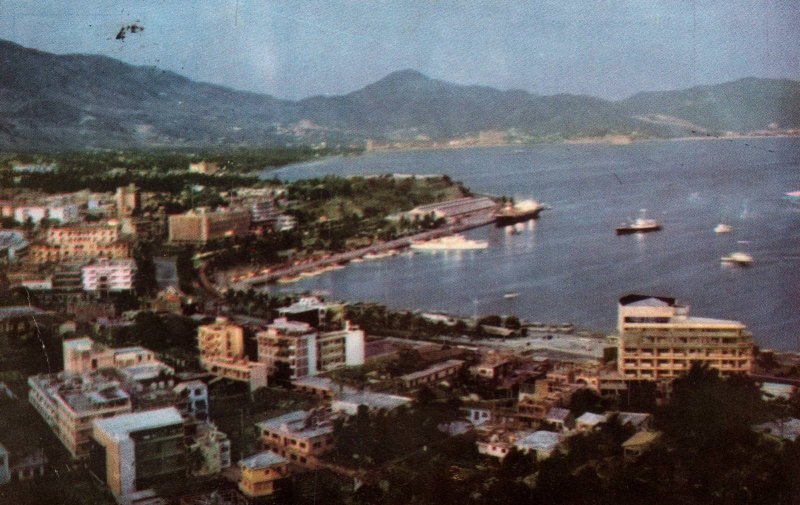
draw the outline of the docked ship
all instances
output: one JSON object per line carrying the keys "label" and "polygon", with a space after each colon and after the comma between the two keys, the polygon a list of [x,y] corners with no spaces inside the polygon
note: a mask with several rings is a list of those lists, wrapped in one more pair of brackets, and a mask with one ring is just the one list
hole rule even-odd
{"label": "docked ship", "polygon": [[410,245],[411,249],[416,250],[426,250],[430,251],[445,250],[463,250],[486,249],[488,246],[488,242],[484,240],[474,240],[466,239],[463,235],[457,234],[456,235],[446,236],[436,239],[420,242],[415,242]]}
{"label": "docked ship", "polygon": [[497,213],[495,222],[498,227],[511,225],[519,222],[537,218],[540,212],[547,207],[534,200],[524,200],[515,205],[509,204]]}
{"label": "docked ship", "polygon": [[657,223],[657,221],[653,219],[646,219],[644,216],[644,210],[642,210],[642,216],[626,224],[623,224],[616,228],[616,234],[620,235],[652,232],[661,230],[661,225]]}
{"label": "docked ship", "polygon": [[728,256],[722,257],[721,260],[723,263],[738,264],[736,265],[747,266],[753,264],[753,257],[747,253],[741,252],[733,252]]}

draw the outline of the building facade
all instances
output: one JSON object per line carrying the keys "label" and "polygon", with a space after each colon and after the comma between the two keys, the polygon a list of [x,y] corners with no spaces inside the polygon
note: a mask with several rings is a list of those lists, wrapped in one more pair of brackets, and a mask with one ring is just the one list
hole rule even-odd
{"label": "building facade", "polygon": [[333,425],[329,413],[323,409],[308,411],[296,411],[256,424],[263,447],[287,458],[291,462],[304,466],[311,467],[316,466],[316,457],[334,449]]}
{"label": "building facade", "polygon": [[753,348],[752,336],[741,322],[735,321],[694,317],[690,316],[688,306],[677,305],[674,298],[634,295],[626,295],[620,299],[618,309],[618,370],[626,380],[670,380],[687,372],[694,362],[703,363],[725,375],[751,372]]}
{"label": "building facade", "polygon": [[248,497],[255,498],[272,495],[276,490],[276,483],[289,476],[288,461],[277,453],[270,451],[263,451],[238,462],[241,474],[238,486],[241,492]]}
{"label": "building facade", "polygon": [[93,261],[89,264],[81,267],[82,285],[84,291],[97,292],[121,292],[134,290],[134,280],[137,269],[134,259],[116,259],[102,258]]}
{"label": "building facade", "polygon": [[316,343],[317,333],[308,323],[290,321],[285,318],[278,318],[264,331],[257,333],[258,349],[258,361],[267,365],[269,371],[273,373],[282,368],[287,369],[288,379],[296,379],[317,374],[317,347]]}
{"label": "building facade", "polygon": [[204,243],[229,237],[245,236],[249,232],[250,222],[250,214],[247,210],[233,209],[211,211],[205,208],[199,208],[180,215],[169,216],[169,241],[184,243]]}
{"label": "building facade", "polygon": [[80,225],[82,226],[56,227],[48,229],[44,242],[31,245],[29,249],[30,253],[28,257],[31,262],[38,263],[79,261],[97,258],[130,258],[130,244],[120,239],[119,227],[115,225]]}
{"label": "building facade", "polygon": [[267,385],[269,368],[267,364],[260,362],[253,362],[245,355],[244,342],[244,331],[242,327],[230,323],[223,318],[218,318],[216,322],[208,325],[203,325],[198,328],[198,347],[200,351],[200,363],[203,368],[219,377],[242,382],[247,382],[250,386],[251,391]]}

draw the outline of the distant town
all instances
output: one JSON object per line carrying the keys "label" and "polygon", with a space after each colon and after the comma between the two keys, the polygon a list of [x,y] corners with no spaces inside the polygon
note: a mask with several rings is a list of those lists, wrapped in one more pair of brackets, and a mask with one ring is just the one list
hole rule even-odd
{"label": "distant town", "polygon": [[[616,300],[618,325],[610,334],[563,321],[530,321],[513,314],[459,314],[390,308],[369,300],[341,301],[319,293],[276,294],[264,287],[291,283],[356,263],[432,249],[481,249],[488,244],[462,236],[466,230],[547,218],[547,205],[476,193],[446,175],[326,177],[288,182],[255,176],[263,167],[360,152],[319,148],[207,154],[115,152],[62,155],[7,155],[0,163],[0,504],[64,503],[139,505],[349,504],[684,503],[797,503],[800,481],[800,353],[758,349],[744,321],[703,317],[703,308],[661,293],[631,293]],[[500,133],[487,132],[469,142],[480,146],[507,141]],[[368,142],[368,151],[386,148]]]}

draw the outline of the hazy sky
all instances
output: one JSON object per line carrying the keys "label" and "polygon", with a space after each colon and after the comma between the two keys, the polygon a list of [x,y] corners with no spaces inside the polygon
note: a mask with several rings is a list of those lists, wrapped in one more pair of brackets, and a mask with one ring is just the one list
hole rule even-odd
{"label": "hazy sky", "polygon": [[[100,53],[134,64],[154,65],[200,80],[292,99],[318,94],[340,94],[353,91],[398,69],[413,68],[433,77],[463,84],[484,84],[504,89],[518,88],[541,94],[568,92],[618,99],[642,90],[674,89],[750,76],[800,78],[800,0],[594,1],[561,0],[547,1],[404,1],[400,0],[284,1],[213,0],[203,1],[0,0],[0,38],[46,51],[58,53]],[[145,30],[117,41],[119,28],[137,21]]]}

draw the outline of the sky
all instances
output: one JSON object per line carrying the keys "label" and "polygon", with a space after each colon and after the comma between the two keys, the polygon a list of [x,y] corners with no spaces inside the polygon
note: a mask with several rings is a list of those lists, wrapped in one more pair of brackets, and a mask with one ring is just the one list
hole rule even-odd
{"label": "sky", "polygon": [[[800,79],[800,0],[652,0],[430,1],[378,0],[280,1],[256,0],[160,1],[135,0],[0,0],[0,37],[28,47],[59,54],[74,53],[103,54],[135,65],[153,65],[194,79],[293,100],[317,94],[345,94],[376,81],[393,71],[411,68],[437,79],[463,84],[479,84],[504,89],[521,89],[538,94],[575,93],[619,100],[640,91],[676,89],[728,81],[747,76]],[[135,23],[145,29],[117,40],[120,28]]]}

